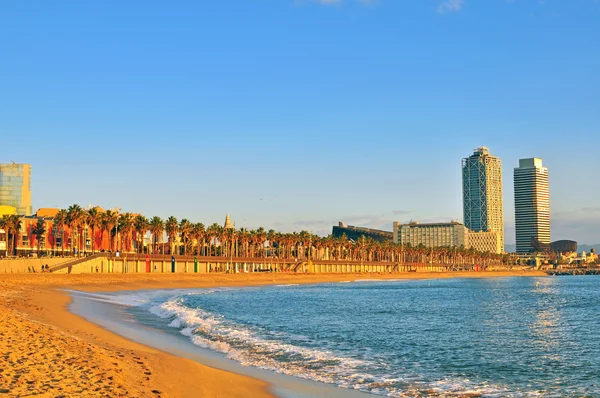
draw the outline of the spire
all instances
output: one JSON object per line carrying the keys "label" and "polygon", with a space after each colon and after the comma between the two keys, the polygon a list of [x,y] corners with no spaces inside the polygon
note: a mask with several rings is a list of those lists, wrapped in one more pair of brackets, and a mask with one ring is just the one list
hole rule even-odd
{"label": "spire", "polygon": [[230,217],[228,213],[226,216],[224,228],[227,229],[231,229],[232,227]]}

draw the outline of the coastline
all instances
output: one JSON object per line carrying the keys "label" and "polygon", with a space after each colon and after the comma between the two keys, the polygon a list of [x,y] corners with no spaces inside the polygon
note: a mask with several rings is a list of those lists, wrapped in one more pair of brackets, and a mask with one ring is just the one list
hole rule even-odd
{"label": "coastline", "polygon": [[548,276],[543,271],[503,271],[499,272],[476,272],[365,274],[208,274],[201,275],[169,274],[158,275],[136,274],[123,275],[117,274],[81,275],[31,274],[7,275],[0,278],[0,353],[0,391],[7,390],[9,394],[41,393],[50,392],[56,395],[77,393],[92,396],[129,396],[184,397],[189,396],[226,397],[245,396],[268,397],[273,395],[271,385],[263,380],[214,368],[193,360],[167,353],[122,337],[68,311],[71,296],[60,288],[88,292],[111,292],[124,290],[194,288],[280,284],[308,284],[347,281],[385,279],[402,280],[444,278],[474,278],[532,276]]}

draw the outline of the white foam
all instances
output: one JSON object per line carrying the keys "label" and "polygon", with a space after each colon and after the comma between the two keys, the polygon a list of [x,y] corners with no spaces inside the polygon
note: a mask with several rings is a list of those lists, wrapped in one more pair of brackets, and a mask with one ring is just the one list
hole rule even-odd
{"label": "white foam", "polygon": [[[393,374],[381,374],[381,366],[387,366],[379,361],[374,362],[337,354],[333,351],[322,348],[323,343],[312,341],[304,336],[292,336],[282,332],[273,333],[255,330],[250,327],[233,322],[220,315],[211,313],[199,308],[190,308],[185,306],[183,297],[174,297],[167,301],[149,307],[149,311],[160,318],[170,320],[168,326],[179,329],[181,334],[187,337],[197,346],[223,353],[229,358],[245,366],[252,366],[273,371],[279,373],[337,385],[344,388],[361,390],[380,395],[398,397],[421,396],[426,391],[434,391],[440,396],[457,396],[461,394],[480,394],[491,397],[498,397],[513,393],[505,387],[497,385],[479,384],[470,380],[447,378],[433,383],[421,381],[421,376],[397,374],[397,370],[389,369]],[[322,345],[318,348],[310,348],[287,343],[283,340],[302,340],[307,345]],[[371,370],[380,373],[377,375],[371,374]],[[530,394],[517,394],[514,396],[522,396]]]}
{"label": "white foam", "polygon": [[[164,319],[172,319],[168,326],[176,328],[182,328],[181,334],[190,338],[193,343],[201,347],[211,349],[225,354],[229,358],[247,366],[253,366],[281,373],[329,383],[340,384],[340,376],[349,377],[356,373],[357,368],[372,365],[365,361],[341,356],[327,350],[301,347],[278,340],[263,339],[250,329],[209,313],[199,308],[192,309],[185,306],[182,298],[179,297],[149,308],[150,312]],[[285,356],[289,361],[280,361],[281,356]],[[367,374],[363,377],[372,379],[374,376]]]}
{"label": "white foam", "polygon": [[79,297],[94,301],[102,302],[130,307],[140,306],[148,302],[148,297],[143,294],[114,294],[94,293],[78,291],[66,290],[70,293]]}

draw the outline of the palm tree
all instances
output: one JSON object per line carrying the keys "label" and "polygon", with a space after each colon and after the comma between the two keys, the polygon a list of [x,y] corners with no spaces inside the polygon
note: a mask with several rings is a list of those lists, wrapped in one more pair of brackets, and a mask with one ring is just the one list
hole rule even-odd
{"label": "palm tree", "polygon": [[3,215],[3,216],[0,220],[0,229],[3,229],[5,233],[6,247],[6,251],[5,256],[9,256],[10,249],[9,236],[9,231],[11,224],[11,220],[8,215]]}
{"label": "palm tree", "polygon": [[95,254],[96,229],[101,223],[101,214],[96,206],[86,211],[86,223],[91,229],[91,236],[92,234],[91,242],[92,254]]}
{"label": "palm tree", "polygon": [[274,247],[276,243],[277,234],[276,233],[273,229],[271,229],[266,232],[266,238],[268,242],[269,251],[268,254],[271,257],[275,256],[274,255]]}
{"label": "palm tree", "polygon": [[161,240],[164,230],[164,223],[162,219],[158,216],[154,216],[149,223],[149,229],[152,235],[153,239],[153,252],[156,252],[156,246]]}
{"label": "palm tree", "polygon": [[175,252],[176,239],[179,229],[178,221],[174,216],[170,216],[165,223],[165,228],[169,242],[171,255],[177,254]]}
{"label": "palm tree", "polygon": [[223,256],[232,257],[233,255],[234,241],[237,237],[237,232],[236,234],[235,228],[224,228],[222,232],[222,237],[224,249],[221,254]]}
{"label": "palm tree", "polygon": [[239,240],[242,246],[243,252],[243,257],[248,257],[249,245],[250,239],[250,235],[247,229],[245,228],[240,228],[239,233],[238,231]]}
{"label": "palm tree", "polygon": [[187,249],[189,238],[191,234],[192,228],[192,224],[186,219],[182,219],[180,222],[179,226],[179,230],[181,234],[181,238],[183,245],[184,251],[183,255],[187,255]]}
{"label": "palm tree", "polygon": [[121,231],[123,237],[121,241],[121,251],[125,252],[129,252],[131,249],[132,234],[134,227],[134,222],[135,220],[132,214],[128,212],[129,213],[122,214],[119,218],[118,225],[119,231]]}
{"label": "palm tree", "polygon": [[202,255],[201,250],[201,248],[204,248],[205,230],[205,228],[203,223],[197,223],[192,225],[191,235],[196,239],[197,245],[197,255]]}
{"label": "palm tree", "polygon": [[71,230],[76,232],[76,242],[72,244],[74,248],[78,249],[78,252],[81,252],[80,242],[81,232],[82,227],[85,221],[84,218],[84,211],[79,205],[75,204],[67,208],[67,224]]}
{"label": "palm tree", "polygon": [[57,231],[60,230],[61,236],[61,244],[62,256],[64,256],[65,241],[64,238],[64,229],[67,224],[67,211],[64,209],[60,209],[57,213],[54,218],[54,224],[56,227]]}
{"label": "palm tree", "polygon": [[208,227],[206,231],[207,237],[208,235],[209,252],[212,257],[212,247],[214,244],[215,250],[215,254],[214,254],[216,257],[216,248],[217,236],[219,235],[220,225],[216,223],[214,223]]}
{"label": "palm tree", "polygon": [[[0,226],[5,230],[6,234],[7,250],[6,255],[8,256],[10,252],[11,255],[15,255],[17,246],[19,232],[20,232],[22,224],[19,215],[4,215],[1,221]],[[12,240],[12,246],[10,245]]]}
{"label": "palm tree", "polygon": [[40,255],[40,249],[41,239],[45,233],[46,231],[45,223],[43,219],[42,218],[38,218],[37,223],[32,229],[32,234],[36,237],[37,243],[37,251],[39,257]]}
{"label": "palm tree", "polygon": [[136,238],[138,243],[138,252],[141,253],[143,252],[144,236],[149,228],[149,223],[146,217],[142,215],[138,215],[135,219],[134,226],[136,234]]}
{"label": "palm tree", "polygon": [[108,234],[110,245],[110,251],[113,251],[113,239],[117,234],[116,226],[117,227],[119,216],[118,212],[109,210],[102,214],[100,225],[101,224],[102,232],[106,231]]}
{"label": "palm tree", "polygon": [[267,238],[267,234],[264,228],[263,227],[259,227],[256,232],[256,239],[255,241],[257,246],[258,252],[258,257],[264,257],[265,251],[265,243]]}
{"label": "palm tree", "polygon": [[0,218],[0,229],[3,229],[5,233],[6,247],[6,252],[5,254],[7,257],[8,253],[8,238],[7,225],[7,221],[5,216],[1,217],[3,218]]}

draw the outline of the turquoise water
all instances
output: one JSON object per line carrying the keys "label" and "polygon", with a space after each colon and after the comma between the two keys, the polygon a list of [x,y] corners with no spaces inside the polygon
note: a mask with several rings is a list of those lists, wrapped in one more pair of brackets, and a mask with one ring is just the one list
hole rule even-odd
{"label": "turquoise water", "polygon": [[194,344],[217,351],[242,364],[382,395],[399,396],[461,396],[468,394],[490,397],[499,396],[600,397],[600,277],[575,277],[462,279],[381,282],[373,281],[311,285],[296,285],[227,289],[198,289],[138,298],[137,308],[154,313],[157,325],[175,327]]}

